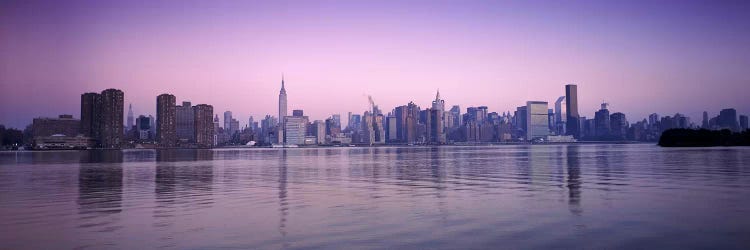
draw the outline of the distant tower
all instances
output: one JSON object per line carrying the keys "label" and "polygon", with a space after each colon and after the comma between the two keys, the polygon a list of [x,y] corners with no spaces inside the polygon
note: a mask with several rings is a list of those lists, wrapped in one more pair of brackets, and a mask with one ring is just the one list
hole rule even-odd
{"label": "distant tower", "polygon": [[703,113],[702,122],[702,128],[705,129],[709,129],[709,121],[708,114],[705,110]]}
{"label": "distant tower", "polygon": [[132,104],[133,103],[129,104],[129,108],[127,118],[127,122],[125,130],[129,130],[135,125],[134,120],[134,115],[132,109]]}
{"label": "distant tower", "polygon": [[284,144],[285,140],[284,130],[285,126],[285,118],[287,115],[287,95],[286,93],[283,74],[282,75],[282,84],[279,95],[279,112],[277,132],[277,140],[279,144]]}
{"label": "distant tower", "polygon": [[572,135],[576,138],[581,138],[579,118],[577,96],[577,85],[573,84],[569,84],[565,86],[566,94],[565,98],[566,108],[566,134]]}
{"label": "distant tower", "polygon": [[287,116],[287,96],[285,88],[284,79],[284,78],[282,74],[282,82],[280,91],[279,96],[279,117],[278,115],[279,124],[282,128],[283,127],[284,119],[285,116]]}

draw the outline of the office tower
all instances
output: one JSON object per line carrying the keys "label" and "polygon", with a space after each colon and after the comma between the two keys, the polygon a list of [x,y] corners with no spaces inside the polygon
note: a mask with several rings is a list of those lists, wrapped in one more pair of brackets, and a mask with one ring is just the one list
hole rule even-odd
{"label": "office tower", "polygon": [[548,118],[549,120],[548,109],[548,103],[541,101],[528,101],[526,107],[526,140],[532,140],[542,138],[544,138],[549,135],[549,125]]}
{"label": "office tower", "polygon": [[248,120],[248,127],[252,130],[254,131],[257,127],[256,125],[255,127],[255,123],[253,117],[254,116],[250,116]]}
{"label": "office tower", "polygon": [[[232,112],[230,111],[225,111],[223,114],[224,121],[223,126],[224,130],[227,131],[232,131],[230,130],[231,124],[231,122],[233,118],[232,116]],[[228,134],[232,134],[231,132]]]}
{"label": "office tower", "polygon": [[340,114],[332,114],[332,116],[331,117],[334,123],[334,127],[335,127],[339,128],[339,132],[341,128],[341,118]]}
{"label": "office tower", "polygon": [[566,133],[566,127],[567,115],[563,108],[563,103],[568,104],[564,101],[566,100],[566,96],[561,96],[555,101],[555,106],[554,129],[557,135],[565,135]]}
{"label": "office tower", "polygon": [[80,131],[83,135],[94,139],[98,141],[100,139],[101,113],[101,95],[98,93],[85,93],[81,95],[81,126]]}
{"label": "office tower", "polygon": [[228,130],[228,134],[231,136],[232,136],[236,133],[240,132],[240,128],[239,121],[233,118],[232,118],[229,124]]}
{"label": "office tower", "polygon": [[[215,113],[213,121],[214,135],[214,146],[216,146],[219,144],[220,140],[219,135],[223,132],[221,129],[220,124],[220,120],[217,113],[216,115]],[[224,142],[223,140],[222,143]]]}
{"label": "office tower", "polygon": [[265,143],[273,143],[275,139],[277,139],[274,128],[277,127],[278,123],[275,117],[268,115],[267,114],[263,120],[261,120],[261,128],[260,126],[261,134],[260,139]]}
{"label": "office tower", "polygon": [[319,120],[315,120],[312,125],[312,133],[316,138],[317,144],[324,144],[326,143],[327,127],[327,122],[325,121]]}
{"label": "office tower", "polygon": [[729,108],[727,109],[723,109],[721,110],[717,120],[717,124],[720,130],[721,129],[728,129],[732,131],[737,132],[739,131],[739,125],[737,121],[737,114],[735,109],[733,108]]}
{"label": "office tower", "polygon": [[287,94],[285,89],[285,85],[283,76],[282,74],[281,90],[280,88],[279,97],[279,116],[278,114],[279,120],[279,124],[280,124],[282,128],[285,119],[283,118],[287,116]]}
{"label": "office tower", "polygon": [[420,107],[413,102],[409,102],[406,109],[407,115],[404,132],[406,137],[406,143],[416,143],[421,134],[418,128],[418,122],[420,111]]}
{"label": "office tower", "polygon": [[705,110],[703,113],[702,119],[702,123],[701,128],[706,129],[710,129],[708,114]]}
{"label": "office tower", "polygon": [[34,118],[32,124],[32,137],[46,137],[56,135],[63,135],[69,137],[74,137],[78,135],[81,127],[81,120],[74,119],[72,115],[60,115],[56,118]]}
{"label": "office tower", "polygon": [[191,107],[191,102],[183,101],[181,106],[175,106],[176,114],[176,133],[178,142],[185,144],[186,143],[191,143],[196,141],[195,134],[195,112],[192,106]]}
{"label": "office tower", "polygon": [[619,140],[625,140],[627,136],[627,133],[629,126],[628,122],[624,113],[617,112],[610,115],[610,123],[611,133],[612,139]]}
{"label": "office tower", "polygon": [[156,140],[160,147],[175,147],[177,144],[177,135],[176,96],[169,94],[162,94],[157,96],[156,125]]}
{"label": "office tower", "polygon": [[304,116],[304,114],[303,110],[293,110],[292,115],[293,116]]}
{"label": "office tower", "polygon": [[739,118],[740,125],[741,131],[746,131],[748,128],[748,116],[744,115],[740,115]]}
{"label": "office tower", "polygon": [[213,147],[214,143],[213,107],[210,105],[203,104],[199,104],[194,107],[194,134],[195,142],[198,147],[207,148]]}
{"label": "office tower", "polygon": [[347,112],[347,124],[346,128],[349,128],[349,130],[352,126],[352,112]]}
{"label": "office tower", "polygon": [[135,124],[136,124],[133,132],[135,133],[136,137],[139,141],[147,141],[151,139],[151,122],[149,117],[142,115],[140,115],[136,120]]}
{"label": "office tower", "polygon": [[435,100],[432,101],[432,109],[434,110],[438,110],[441,112],[445,111],[445,104],[444,99],[443,101],[440,97],[439,89],[436,94]]}
{"label": "office tower", "polygon": [[349,123],[351,131],[352,130],[357,131],[359,130],[361,125],[361,115],[357,114],[352,114]]}
{"label": "office tower", "polygon": [[426,141],[431,144],[445,144],[445,136],[443,132],[444,125],[443,124],[443,112],[438,109],[426,109],[427,118],[426,127],[427,130],[426,135],[427,138]]}
{"label": "office tower", "polygon": [[385,126],[386,130],[386,143],[397,142],[399,139],[397,131],[398,129],[397,117],[393,116],[390,116],[386,117],[386,122]]}
{"label": "office tower", "polygon": [[608,103],[603,103],[600,110],[595,113],[595,119],[594,117],[595,125],[596,136],[600,139],[604,139],[609,137],[611,128],[610,117],[609,112],[607,108]]}
{"label": "office tower", "polygon": [[566,105],[566,115],[567,113],[566,122],[566,135],[572,135],[576,138],[581,138],[580,129],[580,125],[577,121],[579,116],[578,110],[577,89],[577,85],[573,84],[569,84],[565,86],[566,93],[566,97],[565,101]]}
{"label": "office tower", "polygon": [[304,116],[285,116],[284,119],[284,133],[285,135],[284,140],[286,144],[291,145],[302,145],[305,141],[305,137],[307,130],[308,117]]}
{"label": "office tower", "polygon": [[460,111],[460,106],[458,105],[453,105],[450,111],[452,114],[454,118],[452,127],[458,127],[462,125],[463,124],[462,119],[462,117]]}
{"label": "office tower", "polygon": [[690,126],[690,122],[689,118],[682,114],[678,113],[677,112],[673,118],[675,125],[676,128],[689,128]]}
{"label": "office tower", "polygon": [[124,100],[124,94],[121,90],[113,89],[106,89],[101,94],[101,135],[100,143],[103,148],[120,148],[123,141],[124,132],[123,132]]}
{"label": "office tower", "polygon": [[134,115],[132,109],[132,102],[129,106],[127,117],[127,123],[125,128],[128,130],[132,129],[135,125],[134,120]]}
{"label": "office tower", "polygon": [[526,134],[527,128],[527,119],[528,111],[527,113],[528,106],[520,106],[522,107],[517,107],[517,109],[514,116],[516,121],[516,127],[518,131],[519,137],[521,137],[526,138],[527,132]]}

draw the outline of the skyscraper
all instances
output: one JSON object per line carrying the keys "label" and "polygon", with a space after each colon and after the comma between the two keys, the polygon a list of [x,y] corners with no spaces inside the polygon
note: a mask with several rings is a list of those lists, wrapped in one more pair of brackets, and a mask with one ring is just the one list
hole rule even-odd
{"label": "skyscraper", "polygon": [[594,124],[595,122],[595,130],[596,136],[600,139],[606,139],[610,134],[611,127],[609,110],[607,108],[608,103],[603,103],[600,110],[595,113]]}
{"label": "skyscraper", "polygon": [[739,131],[739,125],[737,119],[737,113],[735,109],[733,108],[729,108],[727,109],[723,109],[721,110],[717,120],[717,124],[720,129],[728,129],[735,132]]}
{"label": "skyscraper", "polygon": [[113,89],[106,89],[101,94],[101,140],[101,146],[104,148],[120,148],[123,141],[124,131],[123,131],[124,99],[124,94],[121,90]]}
{"label": "skyscraper", "polygon": [[98,141],[100,139],[101,113],[101,95],[98,93],[85,93],[81,95],[81,111],[80,115],[81,119],[81,130],[80,128],[82,134]]}
{"label": "skyscraper", "polygon": [[134,115],[132,109],[132,104],[133,103],[129,104],[129,108],[127,118],[127,123],[125,129],[126,131],[132,129],[135,124],[134,121]]}
{"label": "skyscraper", "polygon": [[305,142],[305,137],[307,130],[308,117],[304,116],[285,116],[284,119],[284,129],[285,137],[284,139],[286,144],[297,145],[303,145]]}
{"label": "skyscraper", "polygon": [[611,133],[612,139],[619,140],[625,140],[627,136],[627,132],[629,127],[629,124],[624,113],[617,112],[610,115],[610,123]]}
{"label": "skyscraper", "polygon": [[528,101],[526,107],[526,140],[532,140],[546,137],[549,133],[549,124],[548,103],[541,101]]}
{"label": "skyscraper", "polygon": [[231,133],[230,129],[231,125],[231,122],[233,118],[232,116],[232,112],[230,111],[226,111],[223,113],[224,121],[224,127],[223,127],[225,131],[230,131],[230,135]]}
{"label": "skyscraper", "polygon": [[194,114],[195,142],[198,147],[207,148],[213,147],[214,143],[213,109],[212,105],[200,104],[194,107]]}
{"label": "skyscraper", "polygon": [[702,125],[701,128],[706,129],[710,129],[708,114],[705,110],[703,113],[702,121]]}
{"label": "skyscraper", "polygon": [[177,144],[176,115],[176,96],[169,94],[162,94],[157,96],[156,123],[157,142],[160,147],[175,147]]}
{"label": "skyscraper", "polygon": [[277,127],[277,131],[278,143],[283,144],[285,137],[284,133],[285,125],[284,127],[285,118],[287,115],[287,94],[285,89],[284,78],[282,74],[282,81],[281,88],[279,94],[279,117],[278,115],[279,126]]}
{"label": "skyscraper", "polygon": [[195,112],[192,106],[191,107],[191,102],[183,101],[181,106],[175,106],[176,114],[176,130],[177,140],[181,143],[185,144],[195,142]]}
{"label": "skyscraper", "polygon": [[285,85],[283,76],[282,74],[282,79],[281,88],[279,94],[279,124],[283,126],[284,120],[283,118],[287,116],[287,94],[285,89]]}
{"label": "skyscraper", "polygon": [[740,115],[739,118],[740,125],[741,131],[744,131],[748,129],[748,116],[744,115]]}
{"label": "skyscraper", "polygon": [[566,135],[573,135],[577,139],[581,138],[580,129],[578,108],[577,95],[577,85],[573,84],[569,84],[565,86],[566,92],[566,96],[565,100],[566,106]]}

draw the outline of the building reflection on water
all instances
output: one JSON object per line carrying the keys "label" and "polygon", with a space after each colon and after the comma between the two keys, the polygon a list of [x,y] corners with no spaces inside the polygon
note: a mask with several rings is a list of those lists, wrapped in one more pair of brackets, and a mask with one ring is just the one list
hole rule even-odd
{"label": "building reflection on water", "polygon": [[114,150],[93,150],[80,153],[79,175],[78,182],[78,198],[77,203],[81,217],[79,227],[101,232],[113,231],[117,231],[120,218],[118,214],[122,212],[123,188],[123,170],[122,165],[123,155],[122,151]]}
{"label": "building reflection on water", "polygon": [[580,160],[579,158],[580,156],[579,150],[580,146],[576,145],[568,145],[566,148],[567,152],[566,152],[567,180],[568,196],[569,210],[575,215],[581,215],[583,211],[581,207],[581,197],[582,193],[581,189],[582,183],[581,179]]}
{"label": "building reflection on water", "polygon": [[282,240],[283,248],[286,249],[290,246],[287,240],[287,228],[286,230],[287,219],[289,212],[288,194],[287,185],[288,164],[287,159],[288,155],[286,149],[280,151],[279,161],[278,186],[279,212],[279,223],[278,230],[281,236]]}

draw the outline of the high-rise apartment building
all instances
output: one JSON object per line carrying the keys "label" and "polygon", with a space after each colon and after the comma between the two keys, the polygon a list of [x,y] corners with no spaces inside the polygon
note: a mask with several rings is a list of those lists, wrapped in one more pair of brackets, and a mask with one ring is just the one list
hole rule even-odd
{"label": "high-rise apartment building", "polygon": [[81,120],[81,125],[80,132],[84,135],[96,140],[98,145],[98,140],[100,136],[101,116],[101,95],[98,93],[85,93],[81,95],[81,110],[80,114]]}
{"label": "high-rise apartment building", "polygon": [[211,105],[203,104],[199,104],[194,107],[194,131],[195,142],[198,147],[207,148],[213,147],[214,143],[213,108]]}
{"label": "high-rise apartment building", "polygon": [[120,148],[122,143],[124,142],[123,138],[124,134],[123,128],[124,104],[124,95],[123,91],[116,89],[106,89],[101,94],[101,126],[100,143],[103,148]]}
{"label": "high-rise apartment building", "polygon": [[176,96],[169,94],[162,94],[157,96],[156,119],[156,141],[160,147],[177,147],[177,135]]}

